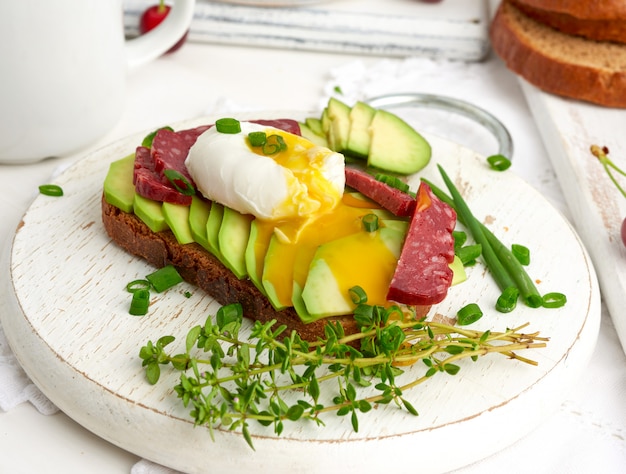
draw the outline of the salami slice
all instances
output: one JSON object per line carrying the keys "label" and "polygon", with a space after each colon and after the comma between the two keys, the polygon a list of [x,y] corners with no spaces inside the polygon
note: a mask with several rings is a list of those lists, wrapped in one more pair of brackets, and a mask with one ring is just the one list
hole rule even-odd
{"label": "salami slice", "polygon": [[292,134],[301,136],[301,130],[299,124],[296,120],[290,119],[279,119],[265,120],[261,119],[259,120],[253,120],[249,121],[260,125],[271,126]]}
{"label": "salami slice", "polygon": [[355,189],[395,215],[404,217],[412,215],[415,208],[416,202],[414,197],[402,191],[376,179],[375,177],[360,169],[345,166],[346,184]]}
{"label": "salami slice", "polygon": [[154,161],[154,168],[157,173],[161,173],[167,169],[172,169],[182,174],[191,182],[193,182],[185,166],[184,162],[189,152],[190,147],[195,141],[188,144],[191,140],[183,134],[166,129],[161,129],[156,134],[153,140],[151,150],[151,154]]}
{"label": "salami slice", "polygon": [[453,273],[449,266],[454,258],[454,241],[452,234],[456,224],[456,214],[454,210],[435,196],[427,184],[421,183],[418,191],[417,202],[395,272],[387,296],[387,300],[410,305],[431,305],[441,302],[446,296],[452,281]]}

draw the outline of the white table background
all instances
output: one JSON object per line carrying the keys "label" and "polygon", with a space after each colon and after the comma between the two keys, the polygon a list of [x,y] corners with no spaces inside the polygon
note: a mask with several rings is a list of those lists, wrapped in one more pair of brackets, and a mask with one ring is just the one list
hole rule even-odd
{"label": "white table background", "polygon": [[[59,168],[80,159],[89,151],[131,134],[202,115],[238,109],[253,110],[318,110],[332,91],[333,83],[344,81],[356,67],[379,69],[383,58],[312,52],[246,48],[188,43],[175,54],[164,57],[132,73],[129,78],[129,95],[126,109],[117,126],[97,144],[73,155],[24,166],[0,165],[0,249],[5,249],[21,216],[36,193],[38,184],[46,183]],[[626,469],[626,360],[608,314],[604,310],[598,344],[587,371],[557,412],[533,433],[510,448],[478,464],[461,470],[465,473],[505,470],[509,472],[588,472],[619,473]],[[67,473],[129,473],[139,458],[101,440],[60,413],[51,416],[41,415],[30,403],[24,403],[6,412],[0,411],[0,473],[62,472]],[[565,215],[570,215],[516,77],[506,70],[497,58],[490,56],[486,62],[470,65],[471,78],[459,68],[460,79],[446,77],[447,82],[427,81],[409,89],[390,91],[441,93],[440,87],[448,87],[448,93],[479,104],[500,118],[510,130],[515,144],[513,170],[546,195]],[[478,85],[480,91],[467,90]]]}

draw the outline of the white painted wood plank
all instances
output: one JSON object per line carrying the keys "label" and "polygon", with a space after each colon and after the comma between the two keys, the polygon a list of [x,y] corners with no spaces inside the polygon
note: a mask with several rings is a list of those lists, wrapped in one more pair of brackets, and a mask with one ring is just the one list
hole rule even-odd
{"label": "white painted wood plank", "polygon": [[[447,0],[439,4],[427,4],[412,0],[343,0],[315,2],[302,2],[302,6],[284,6],[272,8],[235,3],[210,2],[198,0],[188,40],[209,43],[242,45],[392,56],[408,56],[413,55],[474,61],[484,58],[488,50],[487,25],[487,8],[484,0]],[[131,36],[137,34],[140,13],[152,0],[125,0],[125,32]]]}
{"label": "white painted wood plank", "polygon": [[[621,241],[620,232],[622,221],[626,216],[626,200],[612,183],[600,163],[590,152],[590,146],[594,144],[608,147],[611,159],[626,171],[626,110],[603,107],[555,96],[539,90],[524,80],[519,79],[536,121],[570,210],[574,223],[592,258],[597,271],[603,298],[608,308],[622,345],[626,351],[626,248]],[[626,177],[617,177],[623,187],[626,186]]]}

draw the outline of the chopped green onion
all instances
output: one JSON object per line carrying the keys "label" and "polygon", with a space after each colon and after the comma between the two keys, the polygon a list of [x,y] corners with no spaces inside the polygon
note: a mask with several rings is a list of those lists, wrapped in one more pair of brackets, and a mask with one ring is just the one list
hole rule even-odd
{"label": "chopped green onion", "polygon": [[467,235],[465,232],[457,230],[452,231],[452,235],[454,239],[454,245],[455,249],[460,248],[464,245],[467,240]]}
{"label": "chopped green onion", "polygon": [[542,306],[546,308],[557,308],[561,307],[565,305],[567,300],[565,295],[561,293],[555,292],[544,294],[543,298],[543,302]]}
{"label": "chopped green onion", "polygon": [[378,220],[378,216],[375,214],[371,213],[362,217],[362,223],[363,227],[366,232],[372,232],[376,231],[379,227]]}
{"label": "chopped green onion", "polygon": [[176,170],[172,169],[167,169],[163,171],[165,176],[169,181],[175,188],[176,190],[185,195],[195,195],[195,188],[191,183],[183,174]]}
{"label": "chopped green onion", "polygon": [[148,290],[152,287],[149,281],[145,279],[138,279],[130,282],[126,285],[126,290],[131,293],[134,293],[135,291],[142,290]]}
{"label": "chopped green onion", "polygon": [[460,259],[464,266],[472,265],[476,260],[482,253],[482,246],[479,244],[475,244],[473,245],[469,245],[462,247],[458,248],[455,253]]}
{"label": "chopped green onion", "polygon": [[150,133],[143,139],[142,144],[143,147],[151,148],[154,138],[158,132],[158,131],[163,130],[174,131],[172,127],[168,126],[166,126],[158,129]]}
{"label": "chopped green onion", "polygon": [[254,147],[264,146],[267,140],[267,136],[265,132],[261,131],[254,131],[256,132],[251,132],[248,134],[248,138],[251,146]]}
{"label": "chopped green onion", "polygon": [[45,184],[39,186],[39,190],[41,194],[49,196],[58,197],[63,196],[63,190],[60,186],[53,184]]}
{"label": "chopped green onion", "polygon": [[276,134],[268,135],[266,142],[262,147],[263,153],[266,155],[272,155],[287,149],[287,146],[282,136]]}
{"label": "chopped green onion", "polygon": [[513,254],[520,263],[525,266],[529,265],[530,261],[530,250],[526,247],[522,245],[516,244],[512,244],[511,249]]}
{"label": "chopped green onion", "polygon": [[216,120],[215,124],[216,128],[219,133],[228,134],[236,134],[241,132],[241,125],[239,121],[233,118],[222,118],[217,120]]}
{"label": "chopped green onion", "polygon": [[375,176],[375,179],[403,192],[408,193],[410,188],[409,185],[397,177],[381,173],[377,173]]}
{"label": "chopped green onion", "polygon": [[181,276],[173,265],[168,265],[146,276],[146,278],[151,284],[156,291],[160,293],[174,286],[183,281]]}
{"label": "chopped green onion", "polygon": [[460,309],[457,313],[457,323],[460,325],[468,325],[473,323],[479,320],[483,315],[483,313],[479,306],[475,303],[470,303]]}
{"label": "chopped green onion", "polygon": [[133,294],[129,310],[129,314],[137,316],[142,316],[148,313],[150,293],[148,289],[140,289],[133,292]]}
{"label": "chopped green onion", "polygon": [[496,305],[496,310],[502,313],[507,313],[513,311],[517,305],[517,301],[519,297],[519,290],[515,287],[510,287],[504,290],[504,291],[497,300]]}
{"label": "chopped green onion", "polygon": [[353,303],[358,305],[361,304],[365,304],[367,301],[367,295],[363,288],[359,286],[355,286],[349,289],[349,294],[351,299]]}
{"label": "chopped green onion", "polygon": [[490,167],[494,170],[499,171],[503,171],[507,169],[511,166],[511,161],[503,155],[498,154],[487,157],[487,161]]}

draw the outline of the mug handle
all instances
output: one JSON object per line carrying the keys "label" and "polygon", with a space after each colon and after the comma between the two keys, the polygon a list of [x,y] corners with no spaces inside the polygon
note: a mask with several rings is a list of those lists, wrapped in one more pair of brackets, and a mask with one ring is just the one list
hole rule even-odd
{"label": "mug handle", "polygon": [[192,20],[194,12],[195,0],[174,0],[170,12],[162,23],[152,30],[135,38],[126,41],[126,59],[128,68],[134,68],[153,60],[160,56],[170,49],[188,30]]}

